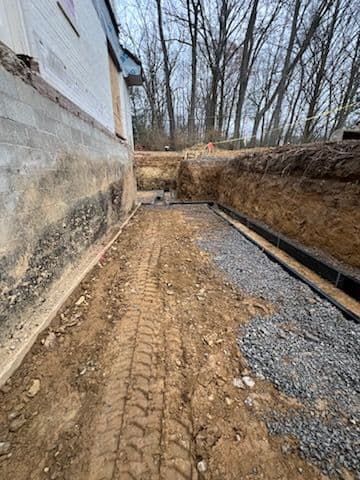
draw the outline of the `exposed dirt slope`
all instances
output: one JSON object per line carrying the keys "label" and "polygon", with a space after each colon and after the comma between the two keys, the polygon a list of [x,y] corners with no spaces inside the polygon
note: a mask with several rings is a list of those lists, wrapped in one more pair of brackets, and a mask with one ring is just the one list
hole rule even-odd
{"label": "exposed dirt slope", "polygon": [[[250,391],[234,388],[233,381],[247,365],[239,353],[236,341],[239,325],[258,313],[271,310],[272,306],[244,295],[229,285],[215,268],[208,254],[198,248],[195,241],[208,226],[211,214],[204,209],[193,218],[188,208],[160,208],[143,210],[127,228],[102,261],[80,286],[51,326],[30,352],[21,367],[0,393],[0,441],[10,441],[9,454],[0,456],[0,478],[15,480],[46,479],[86,480],[113,479],[162,480],[207,479],[221,480],[260,479],[296,479],[318,480],[327,478],[297,456],[294,448],[283,452],[281,440],[269,437],[262,416],[275,408],[295,408],[294,401],[286,398],[265,381],[257,380],[251,394],[256,400],[254,408],[247,408],[244,403]],[[199,463],[206,471],[198,474]]]}
{"label": "exposed dirt slope", "polygon": [[138,190],[172,189],[176,188],[177,171],[179,164],[183,157],[182,152],[157,152],[139,151],[135,153],[135,171],[137,182]]}
{"label": "exposed dirt slope", "polygon": [[356,141],[281,147],[242,155],[234,159],[223,160],[216,168],[213,159],[205,158],[182,163],[179,170],[178,189],[180,198],[207,199],[209,191],[213,193],[213,198],[235,208],[253,218],[262,221],[269,226],[310,248],[317,249],[326,255],[355,268],[360,268],[360,143]]}

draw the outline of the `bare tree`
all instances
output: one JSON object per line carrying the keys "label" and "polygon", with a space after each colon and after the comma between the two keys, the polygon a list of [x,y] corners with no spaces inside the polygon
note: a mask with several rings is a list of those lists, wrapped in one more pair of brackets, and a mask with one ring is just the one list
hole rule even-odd
{"label": "bare tree", "polygon": [[169,121],[170,144],[174,149],[175,145],[175,118],[171,85],[171,69],[168,50],[164,34],[162,12],[162,7],[161,0],[156,0],[157,12],[158,25],[161,45],[163,56],[163,62],[165,79],[166,93],[166,99]]}
{"label": "bare tree", "polygon": [[[158,132],[165,142],[163,135],[169,135],[172,146],[190,145],[212,138],[248,138],[252,145],[269,144],[326,138],[337,128],[356,120],[356,102],[360,100],[360,36],[359,31],[360,3],[352,0],[195,0],[127,0],[133,7],[129,10],[118,8],[126,41],[142,60],[144,72],[144,90],[132,95],[139,137],[150,138],[146,131]],[[233,140],[232,146],[240,146]]]}

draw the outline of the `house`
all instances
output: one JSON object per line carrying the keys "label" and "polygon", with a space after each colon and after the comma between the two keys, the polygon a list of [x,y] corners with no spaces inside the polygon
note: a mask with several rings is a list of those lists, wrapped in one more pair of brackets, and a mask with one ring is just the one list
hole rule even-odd
{"label": "house", "polygon": [[105,127],[133,145],[131,111],[128,86],[142,85],[141,64],[130,52],[122,48],[119,42],[119,33],[116,20],[110,2],[105,0],[0,0],[0,40],[18,54],[29,56],[38,61],[40,76],[61,93]]}
{"label": "house", "polygon": [[134,208],[136,200],[136,185],[133,168],[133,141],[129,87],[141,85],[142,79],[140,62],[119,44],[119,30],[109,0],[0,0],[0,321],[12,322],[21,318],[25,323],[30,316],[30,310],[50,298],[54,298],[54,290],[61,291],[61,283],[64,273],[75,272],[83,255]]}

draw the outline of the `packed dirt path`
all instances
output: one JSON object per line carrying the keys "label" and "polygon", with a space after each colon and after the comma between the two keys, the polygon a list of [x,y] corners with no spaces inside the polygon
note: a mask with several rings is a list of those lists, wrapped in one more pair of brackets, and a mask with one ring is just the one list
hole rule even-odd
{"label": "packed dirt path", "polygon": [[245,296],[234,288],[215,267],[208,253],[201,251],[196,242],[206,231],[212,213],[204,207],[159,207],[141,209],[101,261],[76,290],[50,327],[39,339],[19,369],[0,392],[0,440],[8,442],[9,453],[0,457],[0,478],[6,480],[54,479],[79,480],[175,480],[206,479],[222,480],[261,479],[326,479],[319,471],[297,456],[295,448],[284,452],[282,438],[269,436],[262,415],[274,408],[294,407],[294,400],[287,398],[265,381],[258,380],[251,392],[255,400],[251,408],[245,403],[250,391],[233,386],[233,379],[246,372],[247,367],[236,342],[239,326],[259,310],[266,311],[272,308],[263,301]]}

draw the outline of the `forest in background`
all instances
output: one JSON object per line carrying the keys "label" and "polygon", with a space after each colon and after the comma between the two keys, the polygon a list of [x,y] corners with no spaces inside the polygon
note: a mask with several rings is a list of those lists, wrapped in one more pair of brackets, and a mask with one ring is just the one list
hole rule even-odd
{"label": "forest in background", "polygon": [[115,0],[114,4],[121,30],[121,41],[137,54],[143,65],[144,88],[133,89],[132,97],[135,132],[137,144],[150,149],[162,148],[166,144],[178,148],[208,141],[233,140],[223,144],[226,148],[233,148],[310,142],[329,138],[332,132],[346,125],[354,125],[360,118],[360,0],[131,0],[123,1]]}

